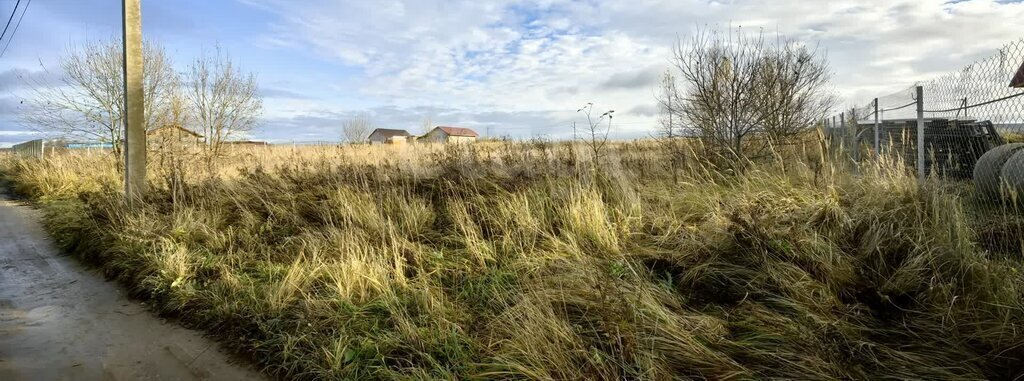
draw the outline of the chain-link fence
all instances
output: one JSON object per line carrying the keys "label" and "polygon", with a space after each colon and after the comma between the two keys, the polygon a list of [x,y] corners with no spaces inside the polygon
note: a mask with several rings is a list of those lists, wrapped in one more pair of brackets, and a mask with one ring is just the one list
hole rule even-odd
{"label": "chain-link fence", "polygon": [[[966,202],[971,212],[983,218],[992,217],[988,223],[998,225],[999,229],[988,229],[984,226],[975,226],[980,242],[1000,251],[1023,252],[1024,245],[1024,150],[1024,38],[1003,46],[997,53],[949,74],[876,99],[861,107],[852,108],[822,121],[834,154],[854,162],[862,162],[878,158],[895,159],[922,178],[930,178],[959,191],[957,195]],[[987,230],[1004,232],[1017,231],[1016,237],[986,237]]]}

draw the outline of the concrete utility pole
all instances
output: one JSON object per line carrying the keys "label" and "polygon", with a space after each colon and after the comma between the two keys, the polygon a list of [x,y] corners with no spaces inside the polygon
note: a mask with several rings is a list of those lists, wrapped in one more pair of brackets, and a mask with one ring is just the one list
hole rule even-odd
{"label": "concrete utility pole", "polygon": [[123,69],[124,89],[125,161],[125,193],[129,200],[140,199],[146,191],[146,133],[144,109],[143,62],[141,20],[141,9],[140,0],[123,0]]}

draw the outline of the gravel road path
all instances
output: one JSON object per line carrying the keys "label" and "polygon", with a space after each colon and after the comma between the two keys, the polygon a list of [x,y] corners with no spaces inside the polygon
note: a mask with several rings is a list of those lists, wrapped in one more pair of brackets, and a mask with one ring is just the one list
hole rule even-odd
{"label": "gravel road path", "polygon": [[265,379],[260,374],[221,351],[218,345],[197,332],[166,322],[152,314],[139,302],[128,299],[116,283],[105,281],[102,275],[81,265],[74,259],[60,253],[40,225],[38,211],[0,195],[0,380],[238,380]]}

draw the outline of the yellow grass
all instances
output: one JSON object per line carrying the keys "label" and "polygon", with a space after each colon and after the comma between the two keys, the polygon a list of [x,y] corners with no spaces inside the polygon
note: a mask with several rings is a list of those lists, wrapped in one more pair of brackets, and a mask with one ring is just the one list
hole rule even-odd
{"label": "yellow grass", "polygon": [[46,214],[46,225],[63,248],[94,263],[160,310],[206,330],[253,357],[272,374],[299,379],[941,379],[1011,379],[1024,373],[1024,304],[1019,217],[980,208],[969,186],[913,179],[898,162],[869,163],[853,171],[823,155],[818,143],[781,149],[774,158],[735,174],[693,153],[684,159],[674,177],[663,145],[652,142],[614,143],[596,164],[585,148],[561,143],[486,143],[460,146],[420,145],[238,148],[212,165],[196,159],[180,169],[184,183],[167,182],[165,168],[153,167],[146,205],[131,210],[122,203],[120,178],[107,155],[70,154],[41,161],[0,158],[0,172],[17,192],[37,201]]}

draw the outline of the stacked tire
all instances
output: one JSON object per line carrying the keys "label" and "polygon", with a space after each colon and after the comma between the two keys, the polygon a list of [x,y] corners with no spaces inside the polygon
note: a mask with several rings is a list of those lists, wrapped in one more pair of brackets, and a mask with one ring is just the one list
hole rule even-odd
{"label": "stacked tire", "polygon": [[1024,195],[1024,143],[1012,143],[998,146],[988,151],[977,161],[973,173],[973,177],[976,189],[982,195],[988,198],[997,199],[1014,195]]}

